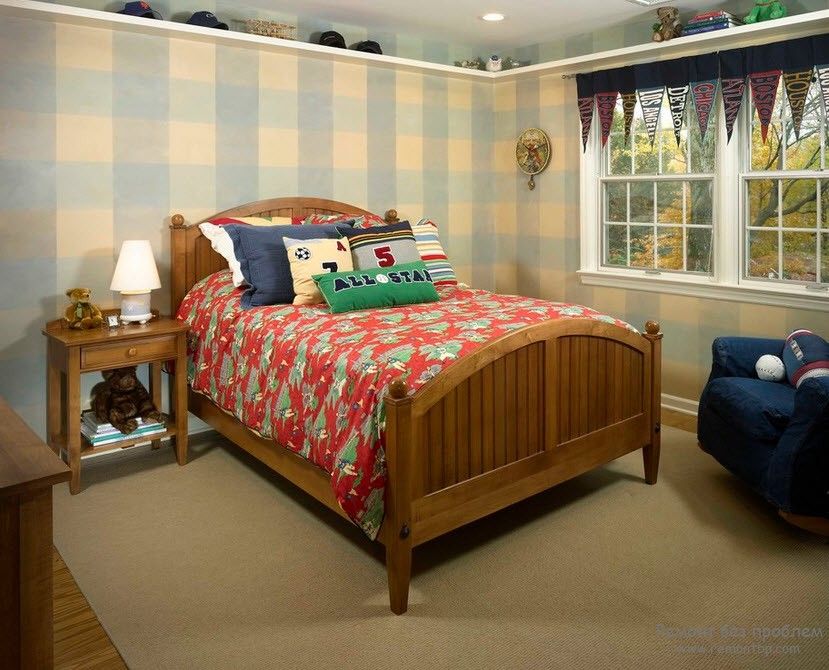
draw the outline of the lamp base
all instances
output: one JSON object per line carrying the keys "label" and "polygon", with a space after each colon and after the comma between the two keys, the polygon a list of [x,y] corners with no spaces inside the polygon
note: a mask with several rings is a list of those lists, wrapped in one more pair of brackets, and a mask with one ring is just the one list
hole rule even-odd
{"label": "lamp base", "polygon": [[135,323],[144,324],[153,318],[150,305],[151,292],[144,293],[122,293],[120,320],[124,323]]}

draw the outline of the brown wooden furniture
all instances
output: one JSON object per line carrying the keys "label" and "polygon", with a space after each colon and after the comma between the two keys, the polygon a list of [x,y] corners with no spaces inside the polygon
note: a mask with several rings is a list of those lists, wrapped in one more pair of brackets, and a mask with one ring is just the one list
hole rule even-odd
{"label": "brown wooden furniture", "polygon": [[53,664],[53,602],[52,541],[52,485],[70,479],[70,471],[8,406],[0,397],[0,623],[0,668],[51,668]]}
{"label": "brown wooden furniture", "polygon": [[[402,380],[393,384],[386,399],[386,453],[387,477],[385,518],[378,539],[385,545],[391,608],[398,615],[406,610],[413,547],[637,449],[643,449],[645,478],[649,484],[656,483],[660,452],[661,340],[658,323],[648,322],[645,336],[599,321],[562,319],[543,323],[510,333],[451,365],[411,396]],[[190,392],[190,410],[232,441],[338,513],[344,516],[333,494],[328,474],[295,454],[255,434],[202,395]],[[177,214],[172,217],[172,306],[174,310],[195,282],[227,265],[196,226]],[[364,210],[339,202],[304,198],[283,198],[242,205],[214,216],[298,216],[313,213],[364,214]]]}
{"label": "brown wooden furniture", "polygon": [[150,393],[156,406],[161,408],[161,370],[163,361],[176,360],[176,372],[170,382],[170,408],[173,416],[166,432],[152,435],[153,448],[159,447],[162,439],[170,438],[174,441],[178,463],[184,466],[187,458],[187,429],[186,340],[187,324],[169,317],[158,317],[145,324],[125,324],[112,329],[106,327],[90,330],[75,330],[67,328],[62,320],[50,321],[42,331],[48,337],[47,386],[47,442],[59,456],[62,449],[72,472],[70,491],[76,495],[80,490],[80,466],[82,457],[93,453],[131,446],[151,440],[145,436],[94,447],[82,438],[80,430],[81,413],[80,374],[146,363],[150,366]]}

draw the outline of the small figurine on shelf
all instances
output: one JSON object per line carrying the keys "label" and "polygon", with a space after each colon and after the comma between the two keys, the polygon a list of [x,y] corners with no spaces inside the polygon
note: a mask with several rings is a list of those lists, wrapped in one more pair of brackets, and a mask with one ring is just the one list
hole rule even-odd
{"label": "small figurine on shelf", "polygon": [[487,61],[486,66],[486,70],[490,72],[498,72],[502,70],[502,59],[496,55],[491,55]]}
{"label": "small figurine on shelf", "polygon": [[655,42],[661,42],[670,40],[681,35],[682,31],[682,26],[678,18],[679,10],[674,7],[660,7],[657,11],[659,22],[653,25],[653,33],[652,40]]}
{"label": "small figurine on shelf", "polygon": [[749,24],[782,18],[787,15],[787,8],[778,0],[755,0],[755,5],[751,12],[744,18],[744,23]]}

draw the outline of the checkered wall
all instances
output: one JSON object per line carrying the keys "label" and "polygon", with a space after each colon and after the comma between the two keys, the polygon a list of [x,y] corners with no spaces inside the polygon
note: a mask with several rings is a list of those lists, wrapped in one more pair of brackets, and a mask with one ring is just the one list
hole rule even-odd
{"label": "checkered wall", "polygon": [[[829,336],[829,314],[821,312],[582,285],[578,277],[580,220],[579,199],[580,124],[575,101],[575,83],[555,75],[542,78],[497,84],[495,95],[496,122],[494,167],[499,184],[496,212],[497,226],[501,235],[497,268],[509,273],[499,290],[588,305],[624,319],[641,329],[648,319],[658,319],[665,335],[663,354],[663,393],[696,401],[710,372],[712,340],[719,335],[770,336],[783,337],[796,328],[807,328]],[[551,137],[552,155],[549,168],[536,179],[536,190],[528,191],[525,176],[516,174],[513,155],[515,138],[520,130],[535,126],[545,129]]]}
{"label": "checkered wall", "polygon": [[145,238],[152,242],[164,287],[153,295],[154,306],[168,310],[169,239],[168,216],[179,211],[192,221],[231,206],[268,197],[302,195],[333,198],[379,212],[395,206],[403,217],[429,217],[440,223],[442,237],[462,280],[484,287],[495,287],[491,164],[493,91],[490,84],[430,75],[100,29],[18,19],[0,23],[0,373],[0,392],[41,433],[44,425],[44,339],[40,332],[43,322],[58,315],[66,304],[63,294],[67,287],[88,286],[99,305],[116,305],[118,298],[108,290],[118,249],[124,239]]}

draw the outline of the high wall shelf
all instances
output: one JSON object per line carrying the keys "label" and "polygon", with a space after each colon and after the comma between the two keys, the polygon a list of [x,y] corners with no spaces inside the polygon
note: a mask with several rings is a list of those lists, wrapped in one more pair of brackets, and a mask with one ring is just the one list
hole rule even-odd
{"label": "high wall shelf", "polygon": [[217,30],[175,22],[136,18],[115,13],[31,0],[0,0],[0,17],[17,17],[209,43],[323,59],[338,62],[362,63],[370,66],[404,70],[471,80],[501,82],[561,74],[571,74],[659,60],[663,60],[724,49],[818,34],[829,31],[829,9],[796,15],[773,21],[680,38],[661,43],[648,43],[575,57],[546,62],[497,73],[465,69],[450,65],[341,49],[334,49],[315,44],[260,36],[241,32]]}

